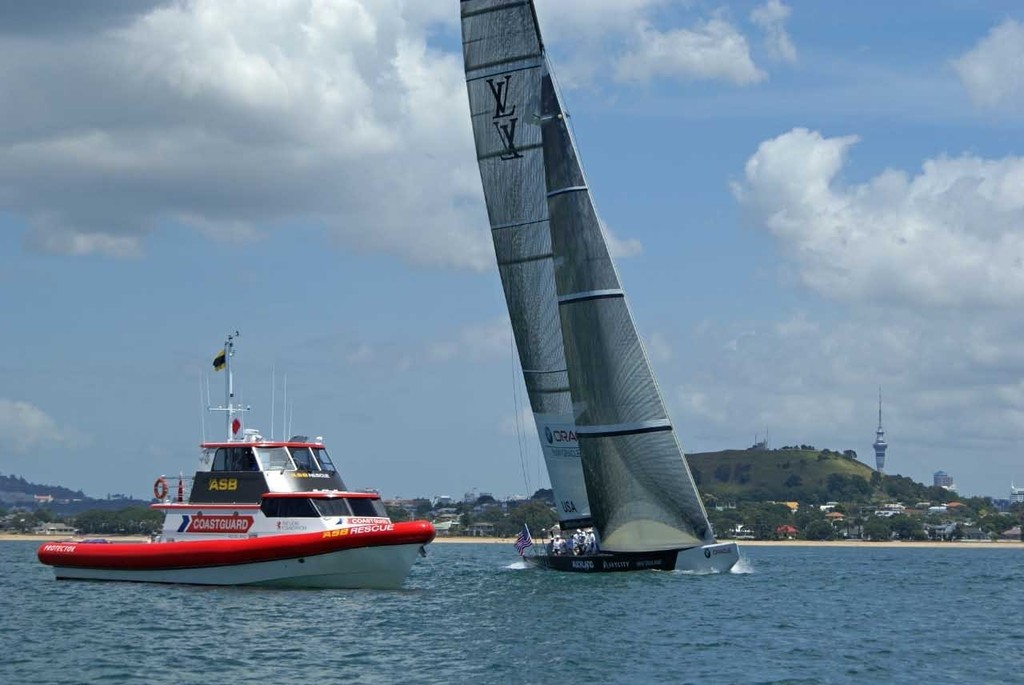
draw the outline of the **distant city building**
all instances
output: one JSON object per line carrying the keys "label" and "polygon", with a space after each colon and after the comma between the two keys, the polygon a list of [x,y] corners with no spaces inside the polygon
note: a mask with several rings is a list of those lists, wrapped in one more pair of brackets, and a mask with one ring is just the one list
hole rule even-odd
{"label": "distant city building", "polygon": [[1010,504],[1019,503],[1024,503],[1024,488],[1019,488],[1011,484],[1009,502],[1010,500]]}
{"label": "distant city building", "polygon": [[881,390],[879,387],[879,408],[878,413],[879,417],[878,426],[876,433],[876,439],[873,445],[876,461],[876,470],[882,474],[884,471],[886,451],[888,446],[885,440],[885,435],[882,423],[882,411]]}
{"label": "distant city building", "polygon": [[952,491],[956,489],[953,477],[941,470],[934,473],[933,478],[933,485],[939,487]]}

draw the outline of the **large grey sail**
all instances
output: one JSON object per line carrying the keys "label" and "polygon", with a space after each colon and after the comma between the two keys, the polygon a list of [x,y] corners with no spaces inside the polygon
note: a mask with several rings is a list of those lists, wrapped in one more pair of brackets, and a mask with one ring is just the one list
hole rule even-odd
{"label": "large grey sail", "polygon": [[591,525],[590,508],[581,464],[564,357],[552,259],[539,113],[542,77],[546,70],[542,45],[532,3],[506,0],[461,0],[464,59],[474,136],[497,262],[527,390],[563,528]]}
{"label": "large grey sail", "polygon": [[710,525],[669,418],[608,251],[606,243],[552,79],[547,75],[542,82],[543,153],[548,194],[548,211],[566,361],[585,476],[595,523],[601,534],[603,550],[629,552],[686,547],[713,541]]}

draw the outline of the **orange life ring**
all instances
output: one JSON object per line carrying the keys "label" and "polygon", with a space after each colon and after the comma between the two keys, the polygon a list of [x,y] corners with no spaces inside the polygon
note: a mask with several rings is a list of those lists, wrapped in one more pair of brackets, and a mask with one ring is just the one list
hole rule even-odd
{"label": "orange life ring", "polygon": [[168,485],[166,479],[161,476],[154,482],[153,493],[156,499],[161,500],[165,499],[168,493]]}

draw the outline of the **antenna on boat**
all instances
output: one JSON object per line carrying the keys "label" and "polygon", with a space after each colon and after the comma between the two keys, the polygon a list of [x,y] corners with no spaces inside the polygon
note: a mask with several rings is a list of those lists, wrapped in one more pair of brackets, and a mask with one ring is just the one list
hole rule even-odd
{"label": "antenna on boat", "polygon": [[270,439],[273,440],[274,434],[275,413],[276,393],[276,362],[272,369],[272,390],[271,407],[270,428],[271,432]]}
{"label": "antenna on boat", "polygon": [[284,374],[282,420],[282,440],[286,440],[288,436],[287,413],[287,373]]}
{"label": "antenna on boat", "polygon": [[[200,411],[201,435],[200,442],[206,442],[205,419],[205,413],[203,410],[204,406],[203,385],[203,375],[199,375],[199,387],[200,403],[199,407]],[[207,398],[206,404],[208,408],[209,403]]]}
{"label": "antenna on boat", "polygon": [[228,441],[235,440],[241,428],[241,422],[237,419],[236,415],[250,410],[250,407],[234,403],[234,397],[233,374],[231,360],[234,354],[234,340],[241,334],[237,331],[233,334],[229,334],[223,348],[213,360],[213,367],[215,371],[226,370],[225,387],[225,402],[223,406],[217,407],[209,407],[209,411],[221,411],[226,412],[226,437]]}

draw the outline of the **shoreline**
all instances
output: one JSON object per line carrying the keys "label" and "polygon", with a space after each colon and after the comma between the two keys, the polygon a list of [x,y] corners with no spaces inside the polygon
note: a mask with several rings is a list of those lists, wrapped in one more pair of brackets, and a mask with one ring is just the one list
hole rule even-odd
{"label": "shoreline", "polygon": [[[761,540],[719,540],[719,542],[736,542],[741,549],[745,547],[834,547],[861,548],[890,548],[1011,549],[1024,550],[1024,541],[959,541],[951,542],[929,541],[894,541],[874,542],[859,540],[825,541],[795,540],[766,541]],[[67,536],[24,534],[0,533],[0,542],[20,541],[41,542],[93,539],[105,539],[117,542],[148,542],[149,538],[145,536],[104,535],[90,536]],[[437,536],[431,544],[501,544],[514,545],[515,537],[502,538],[453,536]],[[534,542],[539,546],[544,542]]]}

